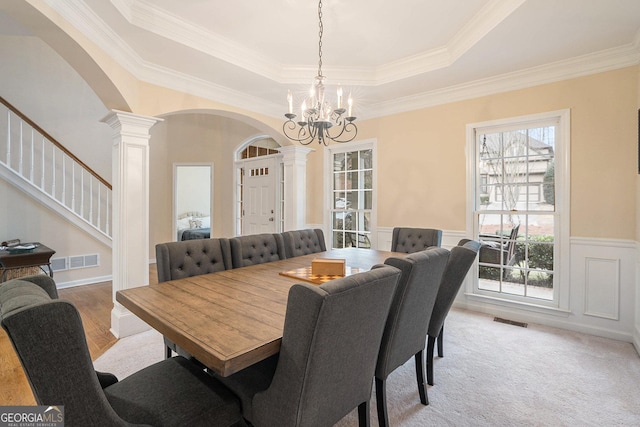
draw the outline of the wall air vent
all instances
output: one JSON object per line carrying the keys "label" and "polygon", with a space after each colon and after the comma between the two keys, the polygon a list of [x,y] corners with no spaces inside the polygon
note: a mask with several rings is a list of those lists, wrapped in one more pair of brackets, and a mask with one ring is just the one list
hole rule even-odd
{"label": "wall air vent", "polygon": [[99,258],[98,254],[87,254],[89,255],[69,256],[69,269],[73,269],[90,267],[94,267],[99,265]]}
{"label": "wall air vent", "polygon": [[55,258],[50,260],[51,264],[51,268],[53,272],[59,271],[63,271],[68,269],[67,264],[67,259],[66,257],[64,258]]}

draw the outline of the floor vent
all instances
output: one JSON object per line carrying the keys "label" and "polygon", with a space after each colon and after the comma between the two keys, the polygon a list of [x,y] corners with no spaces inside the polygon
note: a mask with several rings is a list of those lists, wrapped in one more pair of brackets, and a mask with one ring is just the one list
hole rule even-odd
{"label": "floor vent", "polygon": [[521,327],[525,328],[529,325],[527,323],[515,321],[497,317],[494,317],[494,321],[507,324]]}

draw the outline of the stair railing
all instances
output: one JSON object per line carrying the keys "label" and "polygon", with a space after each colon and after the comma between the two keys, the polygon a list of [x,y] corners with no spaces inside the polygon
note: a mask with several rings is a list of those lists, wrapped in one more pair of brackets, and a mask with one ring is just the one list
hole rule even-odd
{"label": "stair railing", "polygon": [[0,159],[0,163],[31,185],[102,234],[111,239],[111,220],[112,186],[44,130],[0,96]]}

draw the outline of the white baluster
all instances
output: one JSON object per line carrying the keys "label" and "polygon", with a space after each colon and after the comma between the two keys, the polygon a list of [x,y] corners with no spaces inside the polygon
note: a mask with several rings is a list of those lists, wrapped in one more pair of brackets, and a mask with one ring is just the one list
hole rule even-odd
{"label": "white baluster", "polygon": [[45,186],[45,139],[43,135],[42,140],[42,148],[41,153],[42,151],[41,160],[41,184],[40,188],[42,191],[46,193]]}
{"label": "white baluster", "polygon": [[56,200],[57,200],[56,195],[56,178],[55,169],[56,171],[55,162],[55,146],[52,146],[52,176],[51,193],[52,197]]}
{"label": "white baluster", "polygon": [[92,225],[96,226],[96,223],[94,222],[93,215],[93,180],[91,174],[89,177],[89,218]]}
{"label": "white baluster", "polygon": [[109,200],[109,194],[112,194],[108,192],[107,191],[106,198],[106,218],[105,231],[110,237],[111,235],[110,223],[109,221],[111,217],[111,209],[112,205]]}
{"label": "white baluster", "polygon": [[20,176],[22,176],[23,166],[23,122],[24,121],[20,120],[19,142],[19,155],[18,172]]}
{"label": "white baluster", "polygon": [[85,171],[81,170],[80,189],[80,214],[84,219],[84,213],[85,209],[84,202],[84,196],[85,192],[84,183],[84,172]]}
{"label": "white baluster", "polygon": [[98,229],[101,229],[101,190],[102,186],[100,182],[98,182],[98,188],[97,207],[97,225]]}
{"label": "white baluster", "polygon": [[[62,184],[61,201],[63,205],[69,207],[66,202],[66,188],[67,184],[66,173],[66,168],[65,155],[63,151],[62,154],[62,158],[61,156],[62,164],[62,169],[61,180]],[[71,209],[73,211],[74,211],[73,206],[72,204]]]}
{"label": "white baluster", "polygon": [[34,147],[35,141],[34,139],[35,137],[33,128],[31,128],[31,146],[30,163],[29,180],[33,185],[34,181],[34,160],[35,152]]}
{"label": "white baluster", "polygon": [[7,112],[7,128],[6,149],[6,165],[9,166],[10,164],[10,156],[11,136],[10,138],[11,132],[11,112],[9,109]]}

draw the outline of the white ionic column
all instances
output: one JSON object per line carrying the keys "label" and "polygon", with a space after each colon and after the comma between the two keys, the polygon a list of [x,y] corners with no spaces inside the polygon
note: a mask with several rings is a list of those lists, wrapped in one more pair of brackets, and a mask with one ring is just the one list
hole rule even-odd
{"label": "white ionic column", "polygon": [[314,150],[300,146],[286,146],[278,149],[283,155],[284,177],[284,231],[293,230],[306,228],[306,173],[307,155]]}
{"label": "white ionic column", "polygon": [[117,291],[149,284],[149,129],[160,119],[114,110],[102,120],[114,130],[112,157],[112,270],[113,296],[114,306],[111,316],[111,332],[118,338],[134,334],[149,329],[148,325],[126,309],[114,299]]}

